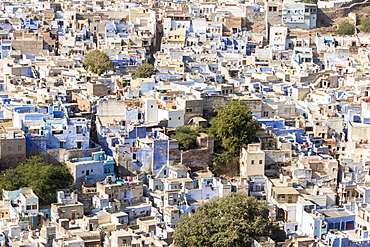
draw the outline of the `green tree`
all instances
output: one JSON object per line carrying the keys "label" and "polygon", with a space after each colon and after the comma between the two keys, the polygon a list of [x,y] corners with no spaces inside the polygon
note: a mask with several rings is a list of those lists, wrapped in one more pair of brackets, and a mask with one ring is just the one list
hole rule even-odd
{"label": "green tree", "polygon": [[114,70],[114,66],[108,55],[103,52],[99,50],[93,50],[86,54],[84,58],[84,68],[88,70],[99,75],[103,74],[105,72]]}
{"label": "green tree", "polygon": [[196,143],[196,139],[198,135],[202,130],[202,128],[192,128],[188,126],[179,126],[181,127],[177,127],[174,134],[170,136],[172,140],[173,139],[176,139],[179,143],[179,148],[184,151],[191,149],[193,149],[197,147]]}
{"label": "green tree", "polygon": [[152,64],[146,63],[138,66],[137,67],[135,71],[134,78],[150,78],[151,76],[156,74],[156,70]]}
{"label": "green tree", "polygon": [[257,200],[253,197],[249,197],[243,193],[232,193],[224,197],[209,201],[198,208],[195,213],[190,216],[185,214],[180,218],[180,222],[174,234],[174,242],[176,247],[186,247],[190,246],[197,247],[212,247],[229,247],[250,246],[250,238],[262,236],[270,236],[276,240],[281,241],[285,239],[285,232],[281,231],[274,223],[268,219],[269,211],[266,203]]}
{"label": "green tree", "polygon": [[344,35],[353,35],[355,32],[355,26],[352,24],[348,22],[342,22],[339,26],[336,32],[335,33],[335,34]]}
{"label": "green tree", "polygon": [[229,153],[235,155],[239,155],[241,147],[245,144],[251,143],[256,139],[255,135],[257,128],[257,123],[253,120],[250,109],[247,106],[244,101],[238,100],[231,100],[225,107],[221,107],[214,118],[211,119],[210,124],[211,124],[210,131],[215,137],[216,141],[221,142],[221,147]]}
{"label": "green tree", "polygon": [[46,163],[40,156],[32,156],[16,167],[4,170],[0,176],[0,189],[11,190],[15,190],[24,187],[31,187],[33,190],[44,203],[49,203],[53,201],[53,195],[57,189],[68,188],[72,183],[73,179],[66,165],[64,164],[54,165]]}
{"label": "green tree", "polygon": [[361,23],[360,29],[362,32],[369,33],[370,31],[370,18],[363,18],[360,23]]}

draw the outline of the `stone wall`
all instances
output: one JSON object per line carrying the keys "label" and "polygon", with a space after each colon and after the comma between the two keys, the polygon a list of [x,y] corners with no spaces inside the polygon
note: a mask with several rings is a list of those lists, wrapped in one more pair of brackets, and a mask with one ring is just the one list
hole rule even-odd
{"label": "stone wall", "polygon": [[169,158],[171,164],[177,163],[181,163],[186,166],[195,171],[198,170],[206,170],[211,164],[214,147],[214,137],[211,135],[209,135],[202,133],[197,138],[197,143],[198,149],[193,149],[185,151],[178,149],[178,142],[175,140],[170,140]]}
{"label": "stone wall", "polygon": [[37,55],[42,54],[44,46],[44,44],[43,40],[12,40],[12,48],[17,51],[20,51],[21,54],[32,54]]}
{"label": "stone wall", "polygon": [[202,149],[196,149],[185,151],[182,152],[182,164],[188,167],[192,170],[206,170],[211,164],[211,160],[212,154],[209,149],[204,148]]}
{"label": "stone wall", "polygon": [[208,120],[213,116],[214,108],[227,105],[229,98],[221,95],[208,95],[203,97],[203,117]]}
{"label": "stone wall", "polygon": [[15,167],[26,160],[26,154],[15,154],[11,155],[8,155],[0,159],[0,170],[8,169],[9,168],[13,168]]}
{"label": "stone wall", "polygon": [[[337,6],[333,8],[323,8],[319,10],[318,14],[318,18],[320,26],[328,26],[332,21],[330,20],[345,17],[347,17],[349,13],[355,10],[356,8],[361,7],[365,7],[370,5],[370,1],[368,0],[352,0],[352,1],[344,3],[344,4]],[[322,20],[326,21],[324,24]]]}
{"label": "stone wall", "polygon": [[6,169],[11,167],[15,167],[26,159],[26,139],[24,138],[10,138],[12,139],[5,138],[1,138],[0,141],[0,169]]}

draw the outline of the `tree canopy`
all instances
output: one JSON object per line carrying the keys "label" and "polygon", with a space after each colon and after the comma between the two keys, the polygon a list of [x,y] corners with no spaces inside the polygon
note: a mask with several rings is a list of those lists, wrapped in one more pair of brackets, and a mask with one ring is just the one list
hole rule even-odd
{"label": "tree canopy", "polygon": [[335,33],[335,34],[344,35],[353,35],[355,32],[355,26],[352,24],[348,22],[342,22],[339,26],[336,32]]}
{"label": "tree canopy", "polygon": [[33,190],[44,203],[49,203],[53,201],[53,195],[57,189],[68,188],[72,183],[73,179],[66,165],[64,164],[54,165],[46,163],[40,156],[32,156],[16,167],[4,170],[0,176],[0,189],[11,190],[16,190],[22,187],[31,187]]}
{"label": "tree canopy", "polygon": [[247,106],[244,101],[238,100],[231,100],[225,107],[221,107],[216,116],[210,120],[211,127],[211,131],[214,135],[216,140],[220,140],[222,142],[222,146],[229,152],[233,154],[239,154],[241,147],[245,144],[252,143],[255,139],[255,135],[257,128],[257,123],[253,120],[250,109]]}
{"label": "tree canopy", "polygon": [[84,58],[84,64],[83,62],[85,69],[86,69],[92,72],[100,75],[104,73],[105,72],[114,70],[114,66],[108,55],[103,52],[99,50],[93,50],[86,54]]}
{"label": "tree canopy", "polygon": [[210,123],[209,134],[215,135],[215,147],[213,159],[214,166],[213,171],[217,173],[218,168],[227,167],[232,164],[234,164],[239,156],[241,148],[244,144],[248,144],[256,140],[255,134],[257,129],[257,122],[253,120],[250,109],[247,106],[244,101],[236,100],[231,100],[227,105],[216,110],[216,116],[211,119]]}
{"label": "tree canopy", "polygon": [[369,33],[370,31],[370,18],[362,18],[360,24],[361,22],[360,29],[363,32]]}
{"label": "tree canopy", "polygon": [[253,120],[251,111],[245,103],[244,101],[238,100],[231,100],[225,107],[221,107],[220,111],[218,111],[216,116],[212,118],[210,122],[212,131],[216,139],[222,141],[222,145],[225,149],[231,153],[235,154],[239,154],[241,147],[245,144],[252,143],[256,137],[257,123]]}
{"label": "tree canopy", "polygon": [[198,135],[202,130],[202,127],[192,128],[188,126],[179,126],[181,127],[177,127],[174,134],[170,136],[172,140],[173,139],[176,139],[179,143],[179,148],[184,151],[191,149],[195,149],[197,147],[196,143],[196,139]]}
{"label": "tree canopy", "polygon": [[195,213],[190,216],[185,214],[180,218],[180,222],[175,232],[174,237],[175,246],[180,247],[186,247],[191,246],[196,247],[213,246],[211,247],[222,246],[238,247],[241,246],[250,246],[250,238],[265,236],[269,236],[273,239],[279,241],[284,241],[285,237],[285,232],[281,230],[272,222],[268,218],[269,211],[266,203],[255,199],[254,197],[249,197],[243,193],[231,193],[225,197],[207,202],[198,208]]}
{"label": "tree canopy", "polygon": [[138,66],[137,67],[135,71],[134,78],[150,78],[151,76],[156,74],[156,70],[154,66],[152,64],[146,63]]}

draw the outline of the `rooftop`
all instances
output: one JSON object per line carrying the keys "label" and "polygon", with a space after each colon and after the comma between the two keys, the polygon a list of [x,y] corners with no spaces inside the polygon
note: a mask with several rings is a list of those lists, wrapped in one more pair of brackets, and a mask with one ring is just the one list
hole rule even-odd
{"label": "rooftop", "polygon": [[354,215],[354,214],[344,210],[342,211],[331,211],[327,212],[323,211],[320,211],[320,213],[324,214],[326,218],[330,218],[343,217],[350,216]]}
{"label": "rooftop", "polygon": [[274,187],[272,188],[276,195],[277,194],[296,194],[296,195],[300,194],[297,190],[292,187]]}

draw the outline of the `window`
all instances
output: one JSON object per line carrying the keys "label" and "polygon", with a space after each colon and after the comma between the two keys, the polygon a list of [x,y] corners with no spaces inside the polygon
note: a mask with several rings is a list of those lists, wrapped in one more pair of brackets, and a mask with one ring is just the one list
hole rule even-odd
{"label": "window", "polygon": [[31,210],[32,208],[32,206],[31,205],[27,205],[26,208],[26,210]]}
{"label": "window", "polygon": [[22,146],[20,144],[18,147],[18,151],[22,151]]}
{"label": "window", "polygon": [[262,164],[262,160],[259,160],[259,164]]}
{"label": "window", "polygon": [[178,117],[178,120],[181,120],[181,117]]}
{"label": "window", "polygon": [[268,111],[264,111],[263,113],[263,117],[268,117]]}
{"label": "window", "polygon": [[60,141],[60,148],[64,148],[64,142]]}
{"label": "window", "polygon": [[155,106],[151,105],[151,109],[152,108]]}
{"label": "window", "polygon": [[251,164],[253,165],[254,164],[254,160],[251,160]]}
{"label": "window", "polygon": [[84,171],[80,172],[83,174],[86,172]]}
{"label": "window", "polygon": [[83,127],[81,126],[76,126],[76,134],[82,134],[83,132]]}
{"label": "window", "polygon": [[8,147],[8,151],[11,151],[12,150],[11,147]]}
{"label": "window", "polygon": [[173,119],[169,118],[170,121]]}

